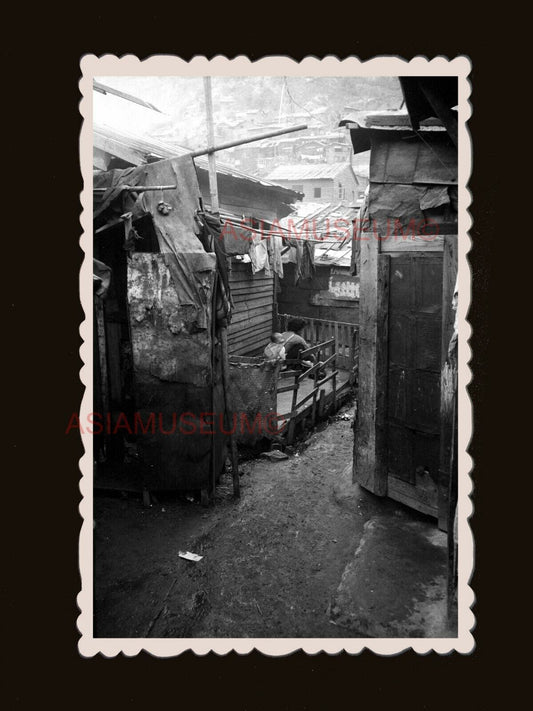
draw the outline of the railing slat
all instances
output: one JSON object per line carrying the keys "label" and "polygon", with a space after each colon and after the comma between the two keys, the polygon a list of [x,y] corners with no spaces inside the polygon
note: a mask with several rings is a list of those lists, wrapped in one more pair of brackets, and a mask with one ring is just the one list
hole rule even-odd
{"label": "railing slat", "polygon": [[357,365],[358,355],[358,326],[352,323],[311,317],[302,317],[289,314],[279,314],[280,330],[284,331],[288,330],[288,323],[291,318],[300,318],[305,324],[304,334],[307,341],[313,346],[335,339],[335,345],[328,343],[320,355],[325,358],[331,356],[336,347],[337,359],[337,366],[349,370]]}

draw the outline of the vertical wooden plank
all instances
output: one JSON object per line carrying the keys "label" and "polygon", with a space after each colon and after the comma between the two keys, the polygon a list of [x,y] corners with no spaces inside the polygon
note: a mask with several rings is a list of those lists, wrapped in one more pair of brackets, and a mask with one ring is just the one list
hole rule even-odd
{"label": "vertical wooden plank", "polygon": [[[221,343],[222,361],[222,373],[224,389],[224,394],[226,411],[230,423],[234,414],[233,405],[233,398],[231,392],[230,372],[229,363],[227,337],[227,328],[222,326],[219,330],[219,335]],[[238,457],[236,437],[231,427],[229,436],[230,442],[230,449],[232,468],[233,491],[235,498],[240,498],[240,482],[238,464]],[[213,494],[215,485],[213,481]]]}
{"label": "vertical wooden plank", "polygon": [[319,399],[318,411],[318,415],[320,418],[324,416],[325,400],[325,391],[323,388],[320,392]]}
{"label": "vertical wooden plank", "polygon": [[101,389],[101,396],[104,416],[106,417],[109,412],[108,374],[107,361],[106,335],[103,308],[103,301],[98,295],[94,299],[95,313],[97,324],[98,346],[99,363],[100,367]]}
{"label": "vertical wooden plank", "polygon": [[377,475],[387,486],[388,470],[388,434],[387,430],[388,380],[389,361],[388,354],[389,322],[389,302],[390,262],[391,258],[389,254],[379,254],[378,261],[377,327],[376,354],[376,433],[375,437],[376,447],[376,463]]}
{"label": "vertical wooden plank", "polygon": [[387,472],[383,462],[386,458],[382,442],[382,429],[378,432],[383,423],[384,413],[377,410],[384,407],[383,395],[377,388],[383,386],[383,371],[388,359],[387,352],[378,352],[383,345],[387,346],[387,341],[382,332],[388,321],[384,317],[388,312],[388,276],[384,284],[384,269],[389,267],[389,258],[379,261],[379,243],[372,232],[362,232],[360,240],[360,273],[359,364],[359,398],[356,417],[353,476],[355,481],[377,495],[384,496],[387,492]]}
{"label": "vertical wooden plank", "polygon": [[[94,296],[94,313],[96,320],[97,343],[99,364],[99,378],[101,389],[100,393],[102,414],[104,418],[108,417],[110,412],[109,401],[107,359],[106,336],[103,303],[102,297]],[[102,440],[101,456],[106,459],[108,447],[108,435],[104,433]]]}
{"label": "vertical wooden plank", "polygon": [[318,390],[316,387],[313,393],[312,411],[311,422],[312,420],[312,425],[313,427],[316,423],[316,419],[317,399]]}
{"label": "vertical wooden plank", "polygon": [[[211,204],[211,211],[217,214],[220,212],[218,194],[215,152],[208,152],[208,169]],[[204,87],[206,110],[206,115],[208,139],[208,148],[213,148],[215,143],[214,138],[213,108],[212,103],[211,77],[204,77]]]}
{"label": "vertical wooden plank", "polygon": [[292,401],[291,408],[291,413],[295,411],[297,402],[299,386],[298,376],[298,372],[294,377],[294,383],[295,387],[293,391]]}
{"label": "vertical wooden plank", "polygon": [[339,364],[346,370],[348,366],[348,362],[347,358],[348,354],[347,326],[343,323],[339,329],[340,333],[340,346],[342,354],[341,362]]}
{"label": "vertical wooden plank", "polygon": [[121,345],[121,336],[122,326],[120,323],[107,321],[105,329],[106,346],[108,366],[108,384],[111,403],[115,405],[122,402],[122,369],[120,349]]}
{"label": "vertical wooden plank", "polygon": [[277,331],[279,326],[278,319],[278,296],[277,298],[278,290],[279,278],[278,274],[274,271],[273,282],[273,298],[272,321],[272,331],[275,332]]}
{"label": "vertical wooden plank", "polygon": [[441,379],[440,414],[441,421],[438,486],[438,525],[443,531],[448,529],[450,477],[452,473],[452,468],[454,440],[454,398],[457,386],[457,376],[454,359],[448,355],[448,348],[454,331],[455,311],[452,305],[457,273],[457,237],[446,235],[444,239],[443,258],[442,311]]}
{"label": "vertical wooden plank", "polygon": [[451,458],[451,468],[449,480],[448,499],[448,514],[447,525],[448,559],[447,612],[449,622],[452,623],[453,618],[457,603],[457,554],[458,550],[455,527],[455,521],[457,501],[457,475],[458,471],[457,460],[457,446],[456,442],[457,424],[457,390],[454,394]]}
{"label": "vertical wooden plank", "polygon": [[287,440],[289,445],[293,444],[294,439],[295,427],[296,417],[294,416],[290,416],[288,435]]}

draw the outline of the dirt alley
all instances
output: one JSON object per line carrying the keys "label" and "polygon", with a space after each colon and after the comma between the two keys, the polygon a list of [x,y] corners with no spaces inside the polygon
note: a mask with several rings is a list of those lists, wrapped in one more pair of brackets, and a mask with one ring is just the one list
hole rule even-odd
{"label": "dirt alley", "polygon": [[[351,462],[353,446],[351,423],[352,407],[344,407],[329,425],[311,435],[300,452],[283,461],[273,462],[260,458],[242,464],[241,500],[232,499],[231,478],[227,473],[217,488],[216,504],[209,508],[168,496],[160,496],[151,508],[144,509],[139,497],[95,496],[95,551],[95,637],[337,637],[360,636],[335,622],[331,610],[344,570],[356,553],[367,523],[384,502],[356,487],[356,494],[346,498],[337,495],[337,484]],[[179,559],[178,552],[187,550],[204,556],[199,563]]]}

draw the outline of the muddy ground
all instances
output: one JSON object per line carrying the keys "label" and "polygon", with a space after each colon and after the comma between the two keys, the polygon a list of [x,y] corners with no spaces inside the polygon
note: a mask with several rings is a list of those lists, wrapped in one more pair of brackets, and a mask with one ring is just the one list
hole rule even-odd
{"label": "muddy ground", "polygon": [[[217,488],[215,505],[208,508],[170,495],[160,496],[151,508],[143,508],[140,497],[100,495],[95,497],[95,601],[94,636],[99,637],[324,637],[373,636],[372,626],[352,598],[359,597],[351,582],[347,598],[346,585],[351,579],[364,536],[371,533],[378,516],[394,516],[397,525],[412,525],[410,515],[352,485],[349,470],[354,444],[349,405],[330,422],[311,435],[288,460],[273,462],[260,458],[242,464],[241,500],[232,498],[231,477],[227,474]],[[395,624],[398,580],[388,580],[380,599],[376,622],[388,614],[390,635],[403,633]],[[430,579],[440,579],[445,566],[441,548],[426,542]],[[415,584],[405,590],[409,604],[424,597],[423,589]],[[204,557],[199,563],[178,558],[179,551],[191,551]],[[406,634],[423,635],[423,622]],[[377,587],[369,575],[364,591]],[[388,577],[381,561],[381,584]]]}

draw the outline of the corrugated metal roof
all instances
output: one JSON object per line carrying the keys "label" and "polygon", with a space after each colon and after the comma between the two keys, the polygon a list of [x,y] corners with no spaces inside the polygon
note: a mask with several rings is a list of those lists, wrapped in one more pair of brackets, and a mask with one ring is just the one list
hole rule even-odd
{"label": "corrugated metal roof", "polygon": [[297,203],[295,211],[289,216],[280,221],[281,226],[287,228],[290,220],[292,225],[299,227],[306,221],[316,226],[317,231],[323,230],[324,232],[333,230],[335,220],[342,220],[351,222],[358,214],[359,207],[347,205],[341,202],[331,203],[300,202],[302,203]]}
{"label": "corrugated metal roof", "polygon": [[124,99],[155,111],[159,113],[163,113],[159,109],[152,104],[130,94],[108,86],[101,83],[93,79],[93,89],[98,92],[104,94],[112,94]]}
{"label": "corrugated metal roof", "polygon": [[[131,154],[132,160],[136,159],[135,164],[139,165],[147,161],[147,157],[153,157],[163,159],[190,154],[191,150],[177,144],[169,144],[154,138],[148,139],[123,129],[119,131],[104,125],[93,124],[94,146],[106,152],[113,152],[111,141],[118,147]],[[218,173],[248,180],[254,183],[280,190],[280,186],[266,180],[258,178],[237,170],[220,161],[217,156],[216,167]],[[208,156],[201,156],[194,159],[197,166],[208,170]],[[122,158],[124,154],[116,156]],[[294,193],[295,199],[298,194]]]}
{"label": "corrugated metal roof", "polygon": [[341,172],[351,165],[348,163],[334,163],[332,164],[320,164],[310,165],[302,164],[286,165],[280,166],[272,171],[267,177],[268,181],[274,182],[282,180],[301,180],[324,179],[333,179]]}
{"label": "corrugated metal roof", "polygon": [[[351,114],[341,121],[339,126],[355,129],[366,129],[409,131],[413,130],[408,113],[392,112],[382,112],[378,113],[353,116]],[[446,130],[441,121],[435,118],[429,118],[421,121],[419,130],[424,131],[444,131]],[[364,126],[360,125],[364,121]]]}
{"label": "corrugated metal roof", "polygon": [[[352,222],[358,214],[358,208],[337,203],[321,204],[321,203],[298,203],[296,213],[279,221],[283,228],[290,231],[295,230],[305,238],[312,239],[315,243],[315,264],[319,266],[330,266],[349,267],[351,262],[351,254],[352,242],[350,238]],[[307,228],[303,234],[302,229],[306,226],[303,221],[307,221]],[[343,220],[337,224],[335,220]]]}
{"label": "corrugated metal roof", "polygon": [[351,263],[351,242],[349,242],[347,247],[346,245],[341,249],[332,249],[316,246],[314,262],[316,266],[327,266],[350,267]]}

